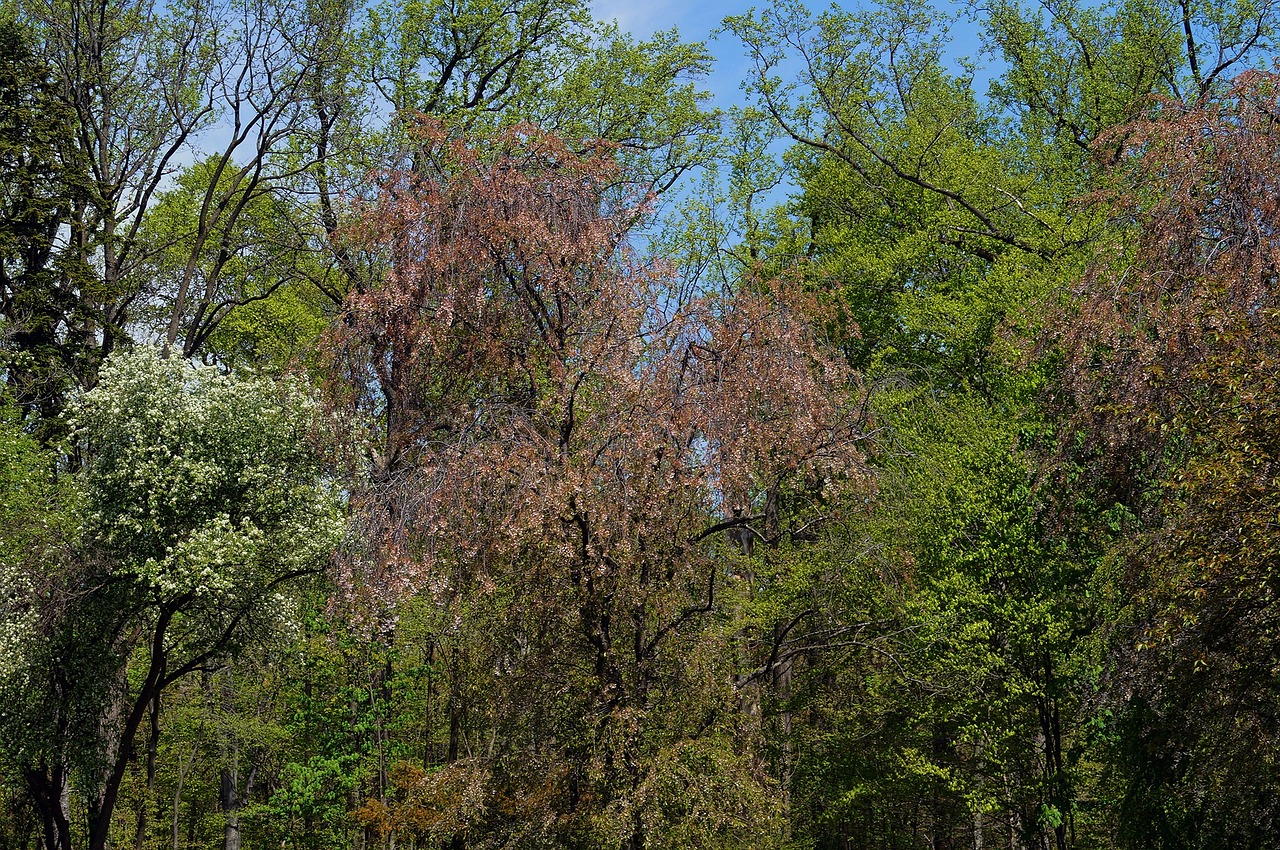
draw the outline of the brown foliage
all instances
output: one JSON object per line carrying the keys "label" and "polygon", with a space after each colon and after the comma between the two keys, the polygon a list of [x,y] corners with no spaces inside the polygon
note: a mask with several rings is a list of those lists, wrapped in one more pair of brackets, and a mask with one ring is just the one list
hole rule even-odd
{"label": "brown foliage", "polygon": [[764,491],[801,476],[813,484],[861,476],[852,377],[838,355],[813,336],[816,303],[782,282],[760,283],[735,294],[673,304],[662,265],[639,263],[622,244],[630,209],[612,209],[602,197],[616,171],[606,149],[579,158],[554,138],[524,126],[474,147],[449,139],[440,126],[425,124],[419,170],[386,174],[385,189],[352,238],[388,261],[386,285],[351,297],[334,342],[334,361],[353,402],[377,419],[370,487],[358,497],[377,546],[377,578],[393,595],[441,582],[437,564],[478,564],[511,557],[534,543],[549,561],[630,562],[644,545],[687,549],[709,521],[725,516],[724,500],[762,506]]}
{"label": "brown foliage", "polygon": [[[605,146],[578,157],[557,139],[525,126],[472,145],[449,138],[440,126],[425,123],[416,167],[384,174],[384,190],[350,239],[388,264],[384,286],[351,297],[333,342],[337,394],[375,420],[370,481],[352,496],[356,524],[345,565],[348,588],[389,605],[411,593],[427,593],[452,616],[451,638],[460,641],[485,605],[500,607],[504,634],[476,637],[462,652],[482,674],[486,720],[498,740],[475,765],[523,753],[500,774],[508,789],[536,787],[536,777],[518,778],[538,763],[572,778],[572,790],[547,796],[557,806],[596,806],[636,824],[648,817],[622,797],[648,787],[672,742],[709,733],[731,693],[724,653],[705,651],[729,566],[719,532],[772,545],[789,530],[777,519],[779,495],[822,509],[836,488],[866,485],[856,407],[861,391],[841,356],[814,335],[820,319],[815,302],[786,281],[750,282],[735,292],[677,302],[664,265],[642,262],[627,249],[623,233],[635,210],[612,200],[609,187],[617,172]],[[665,703],[659,731],[648,712]]]}
{"label": "brown foliage", "polygon": [[1156,473],[1174,417],[1199,395],[1198,369],[1234,329],[1269,333],[1280,260],[1280,202],[1276,172],[1280,133],[1276,125],[1280,96],[1275,73],[1242,73],[1223,100],[1188,106],[1172,101],[1159,101],[1144,118],[1103,135],[1098,144],[1105,147],[1122,140],[1125,153],[1111,175],[1111,188],[1099,195],[1111,205],[1114,239],[1098,253],[1075,296],[1079,312],[1059,328],[1058,341],[1066,355],[1063,388],[1077,416],[1075,423],[1109,461],[1109,474],[1122,477],[1138,472]]}
{"label": "brown foliage", "polygon": [[1072,423],[1106,461],[1106,471],[1118,491],[1134,494],[1145,488],[1157,494],[1149,520],[1156,530],[1144,539],[1129,576],[1162,611],[1149,624],[1149,639],[1178,642],[1194,632],[1192,608],[1229,604],[1240,595],[1226,589],[1270,574],[1264,540],[1241,542],[1249,529],[1271,528],[1272,511],[1259,521],[1257,510],[1270,502],[1272,460],[1280,446],[1269,391],[1276,381],[1280,337],[1277,286],[1280,281],[1280,201],[1276,164],[1280,161],[1280,76],[1253,71],[1238,77],[1225,100],[1188,107],[1174,102],[1159,102],[1145,119],[1115,131],[1127,140],[1127,157],[1108,196],[1118,225],[1116,241],[1094,261],[1079,293],[1079,313],[1059,337],[1067,356],[1063,384],[1079,416]]}
{"label": "brown foliage", "polygon": [[1116,132],[1127,135],[1126,157],[1109,197],[1118,227],[1116,241],[1094,262],[1079,294],[1079,314],[1059,338],[1066,351],[1065,390],[1077,413],[1074,434],[1084,435],[1103,483],[1122,499],[1144,496],[1146,531],[1123,545],[1111,592],[1123,614],[1113,630],[1115,656],[1104,686],[1127,726],[1120,761],[1126,807],[1120,818],[1134,843],[1149,846],[1245,846],[1269,842],[1280,810],[1277,805],[1276,660],[1280,655],[1277,480],[1280,475],[1280,277],[1280,124],[1280,76],[1252,71],[1238,77],[1225,100],[1188,107],[1165,101],[1146,118]]}

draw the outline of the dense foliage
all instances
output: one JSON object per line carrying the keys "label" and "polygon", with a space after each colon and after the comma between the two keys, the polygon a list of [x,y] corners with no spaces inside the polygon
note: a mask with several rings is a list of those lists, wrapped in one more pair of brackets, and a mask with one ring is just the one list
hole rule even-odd
{"label": "dense foliage", "polygon": [[[777,848],[783,850],[1263,848],[1280,829],[1280,498],[1280,192],[1280,76],[1271,67],[1280,11],[1268,2],[998,2],[952,12],[907,0],[815,13],[790,0],[723,21],[746,56],[745,102],[720,114],[699,90],[712,59],[672,30],[641,41],[595,20],[583,0],[461,0],[360,4],[314,0],[0,0],[0,850],[443,848]],[[946,31],[977,27],[987,68],[951,56]]]}

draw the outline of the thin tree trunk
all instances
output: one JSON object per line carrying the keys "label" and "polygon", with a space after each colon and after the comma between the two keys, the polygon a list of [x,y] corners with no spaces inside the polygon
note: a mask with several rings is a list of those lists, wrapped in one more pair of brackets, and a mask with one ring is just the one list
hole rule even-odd
{"label": "thin tree trunk", "polygon": [[166,668],[164,646],[166,632],[174,612],[166,610],[162,612],[151,634],[150,662],[145,679],[138,694],[125,714],[116,737],[116,743],[99,795],[91,802],[88,827],[88,850],[106,850],[111,822],[118,801],[120,788],[130,759],[127,743],[133,741],[154,700],[158,698],[164,682]]}
{"label": "thin tree trunk", "polygon": [[138,808],[135,835],[135,850],[144,850],[148,825],[149,808],[152,804],[155,786],[156,766],[159,733],[160,695],[157,691],[151,700],[150,713],[150,724],[147,742],[146,763],[146,793]]}
{"label": "thin tree trunk", "polygon": [[201,743],[204,727],[202,722],[197,734],[196,740],[193,744],[191,752],[178,774],[174,797],[172,823],[172,850],[178,850],[179,838],[180,804],[185,781],[193,765]]}
{"label": "thin tree trunk", "polygon": [[[224,757],[224,766],[221,773],[220,802],[225,817],[224,840],[224,850],[240,850],[241,842],[239,815],[241,801],[239,795],[239,756],[240,752],[238,738],[232,734],[228,743],[225,739],[223,745]],[[230,714],[234,713],[234,684],[230,670],[226,674],[226,682],[222,690],[224,712]]]}

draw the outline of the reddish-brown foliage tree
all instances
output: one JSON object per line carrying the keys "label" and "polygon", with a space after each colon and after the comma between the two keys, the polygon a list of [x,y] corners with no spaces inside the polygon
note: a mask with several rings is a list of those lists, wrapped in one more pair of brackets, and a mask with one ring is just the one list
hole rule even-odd
{"label": "reddish-brown foliage tree", "polygon": [[[537,827],[562,843],[585,830],[633,848],[697,809],[699,787],[670,781],[698,760],[702,788],[726,822],[697,827],[750,836],[771,810],[756,763],[740,746],[708,751],[706,742],[734,736],[732,652],[719,644],[731,631],[719,625],[724,585],[732,581],[730,549],[775,543],[789,533],[779,496],[821,508],[836,489],[867,484],[859,445],[858,386],[839,354],[816,337],[817,306],[795,287],[779,281],[744,284],[739,291],[677,303],[662,265],[641,263],[626,247],[624,230],[634,211],[609,199],[616,169],[605,146],[579,157],[558,140],[525,126],[469,146],[427,123],[415,167],[384,174],[385,189],[350,239],[387,262],[385,285],[351,298],[333,344],[338,385],[372,423],[372,473],[353,499],[357,529],[346,560],[348,586],[386,602],[424,592],[453,617],[441,637],[474,675],[450,703],[448,782],[469,788],[463,768],[482,790],[451,795],[471,801],[468,818],[443,820],[466,833],[462,820],[493,835],[499,811],[523,831]],[[468,728],[492,735],[482,755],[460,743]],[[502,623],[503,634],[465,635],[487,617]],[[465,709],[465,692],[482,695],[483,713]],[[449,797],[418,790],[418,799]]]}
{"label": "reddish-brown foliage tree", "polygon": [[1280,568],[1276,517],[1280,511],[1280,304],[1280,76],[1252,71],[1239,77],[1224,100],[1189,107],[1161,102],[1147,119],[1126,128],[1128,153],[1112,195],[1118,226],[1116,243],[1094,263],[1081,291],[1079,317],[1066,329],[1065,389],[1080,415],[1073,424],[1092,445],[1102,479],[1124,498],[1144,495],[1146,531],[1127,545],[1112,587],[1123,610],[1108,688],[1126,723],[1117,760],[1125,802],[1120,818],[1133,846],[1260,846],[1270,841],[1280,817],[1280,744],[1275,707],[1280,696],[1274,673],[1280,663]]}
{"label": "reddish-brown foliage tree", "polygon": [[1117,128],[1098,141],[1103,148],[1122,140],[1125,154],[1111,173],[1111,188],[1099,196],[1112,205],[1113,237],[1092,263],[1075,296],[1078,310],[1057,339],[1066,355],[1062,387],[1078,417],[1075,422],[1109,460],[1108,473],[1122,478],[1143,473],[1157,475],[1173,418],[1200,395],[1197,370],[1212,353],[1245,338],[1229,331],[1248,328],[1250,333],[1269,327],[1280,266],[1280,202],[1276,158],[1280,151],[1276,74],[1249,72],[1238,77],[1225,99],[1189,106],[1169,100],[1155,103],[1145,118]]}

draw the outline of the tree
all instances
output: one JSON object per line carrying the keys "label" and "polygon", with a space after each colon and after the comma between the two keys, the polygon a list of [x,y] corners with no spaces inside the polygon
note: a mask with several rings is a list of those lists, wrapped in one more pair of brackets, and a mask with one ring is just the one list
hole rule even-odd
{"label": "tree", "polygon": [[[1071,259],[1096,228],[1093,217],[1077,214],[1067,203],[1079,188],[1063,179],[1059,165],[1010,128],[998,108],[974,93],[972,66],[949,66],[939,11],[910,3],[889,3],[864,11],[831,11],[814,17],[794,3],[725,22],[743,42],[753,67],[748,88],[776,134],[795,143],[785,158],[802,191],[790,210],[800,221],[801,243],[781,243],[811,259],[807,274],[813,285],[826,290],[841,319],[842,343],[853,365],[878,377],[892,375],[931,383],[942,392],[997,392],[999,327],[1027,323],[1057,264]],[[795,67],[786,81],[778,70]]]}
{"label": "tree", "polygon": [[[0,530],[0,625],[0,682],[4,683],[7,698],[10,687],[23,685],[24,674],[40,651],[30,638],[59,613],[55,606],[38,604],[57,590],[55,576],[66,567],[79,515],[74,491],[55,477],[53,456],[22,429],[22,412],[10,403],[0,409]],[[0,711],[0,727],[4,732],[4,749],[0,751],[0,768],[7,788],[22,788],[22,777],[12,759],[11,745],[32,747],[36,729],[25,725],[18,703],[7,701]],[[37,808],[27,799],[8,801],[5,823],[6,841],[18,839],[10,831],[25,819],[26,811]],[[44,808],[35,813],[47,835],[52,833],[57,812]]]}
{"label": "tree", "polygon": [[1224,97],[1192,106],[1161,100],[1146,116],[1115,132],[1124,144],[1109,199],[1119,235],[1097,259],[1080,285],[1078,311],[1064,316],[1056,335],[1066,354],[1062,392],[1077,438],[1071,446],[1092,487],[1125,498],[1139,516],[1132,542],[1117,549],[1106,586],[1114,605],[1110,665],[1103,692],[1118,717],[1114,730],[1117,819],[1129,846],[1246,846],[1265,842],[1277,816],[1272,713],[1276,645],[1272,470],[1276,456],[1275,382],[1277,245],[1275,237],[1276,75],[1249,71],[1238,78]]}
{"label": "tree", "polygon": [[[865,12],[830,11],[814,18],[798,4],[784,4],[757,17],[750,15],[728,18],[725,25],[742,40],[752,66],[748,89],[781,132],[803,151],[829,156],[849,170],[845,180],[863,183],[873,201],[905,219],[942,206],[936,241],[971,256],[990,259],[1008,247],[1049,256],[1070,238],[1064,224],[1046,204],[1046,190],[1009,166],[997,117],[978,103],[971,89],[972,71],[962,67],[958,76],[944,70],[945,39],[935,24],[938,13],[925,5],[892,2]],[[799,66],[793,80],[783,82],[778,68],[798,60]]]}
{"label": "tree", "polygon": [[1087,176],[1093,172],[1096,159],[1108,160],[1122,152],[1121,136],[1112,133],[1110,144],[1098,146],[1099,137],[1134,117],[1152,95],[1167,97],[1192,105],[1222,94],[1234,76],[1264,60],[1272,51],[1277,31],[1277,9],[1274,3],[1208,3],[1191,0],[1128,0],[1094,7],[1068,2],[1045,2],[1032,11],[1017,3],[1003,2],[989,6],[982,12],[993,53],[1008,63],[1008,69],[993,89],[997,101],[1016,115],[1023,134]]}
{"label": "tree", "polygon": [[[215,669],[241,646],[264,635],[289,615],[279,591],[296,578],[322,570],[342,527],[333,493],[318,480],[318,464],[306,439],[313,408],[301,386],[232,378],[145,350],[114,357],[77,411],[78,436],[85,443],[83,538],[66,570],[50,578],[50,591],[23,599],[39,615],[22,639],[27,661],[2,681],[8,713],[3,726],[5,759],[20,771],[41,811],[49,849],[66,850],[80,844],[98,850],[107,845],[122,783],[138,749],[144,751],[148,788],[153,780],[162,696],[175,683],[194,672]],[[73,786],[88,830],[82,837],[73,830],[68,807]]]}
{"label": "tree", "polygon": [[[351,4],[255,0],[202,1],[156,9],[126,0],[89,0],[68,4],[23,0],[13,8],[51,71],[47,93],[69,125],[67,160],[83,170],[86,179],[61,221],[66,231],[63,283],[40,302],[46,324],[68,328],[59,338],[69,385],[92,386],[100,360],[144,324],[157,326],[165,348],[180,347],[184,356],[205,355],[219,325],[244,305],[259,313],[279,293],[286,302],[301,288],[314,288],[337,307],[348,290],[365,287],[370,270],[333,243],[348,214],[344,199],[380,161],[402,154],[406,128],[419,111],[445,116],[457,126],[499,126],[534,119],[582,140],[604,134],[629,150],[627,180],[660,193],[707,156],[716,117],[701,110],[695,83],[710,61],[702,46],[681,44],[672,32],[640,45],[594,22],[580,2],[444,3],[363,10]],[[187,155],[207,170],[187,214],[157,226],[159,197]],[[268,288],[244,287],[233,275],[241,259],[272,256]],[[279,224],[268,252],[252,222],[263,205],[276,207]],[[167,268],[158,281],[152,274],[157,263]]]}
{"label": "tree", "polygon": [[[1005,65],[986,99],[974,91],[975,65],[947,57],[946,15],[922,2],[887,2],[865,11],[831,11],[814,17],[795,3],[726,20],[726,27],[742,40],[752,67],[747,88],[780,136],[795,143],[788,155],[803,191],[796,209],[813,234],[806,252],[822,260],[814,275],[831,288],[856,330],[845,343],[855,364],[916,372],[949,388],[964,380],[981,387],[995,336],[1006,319],[1023,325],[1026,303],[1051,299],[1057,282],[1075,278],[1105,223],[1094,207],[1073,202],[1098,186],[1100,163],[1114,157],[1124,138],[1105,132],[1133,116],[1153,96],[1173,94],[1193,101],[1219,90],[1229,75],[1259,62],[1276,30],[1273,4],[1123,3],[1097,8],[1050,2],[1034,13],[1013,2],[972,11],[993,57]],[[1023,279],[1042,283],[1047,273],[1051,286],[1028,292]]]}
{"label": "tree", "polygon": [[[189,357],[202,352],[222,321],[242,306],[269,300],[286,281],[335,289],[326,234],[338,217],[333,198],[344,169],[367,172],[370,161],[352,153],[362,147],[363,94],[354,82],[355,12],[351,5],[234,0],[178,4],[155,10],[145,4],[107,0],[66,4],[35,1],[12,4],[49,66],[60,111],[72,117],[74,152],[87,174],[86,187],[67,219],[66,254],[94,273],[66,285],[53,311],[66,328],[65,345],[78,354],[71,383],[91,388],[101,359],[144,327]],[[157,203],[187,157],[199,162],[205,178],[185,184],[193,199],[188,213],[157,228]],[[264,291],[222,279],[245,254],[273,257],[276,284]],[[250,221],[263,206],[274,206],[279,220],[269,251]]]}
{"label": "tree", "polygon": [[[329,258],[298,241],[299,211],[292,198],[277,186],[245,186],[243,173],[228,173],[220,156],[193,165],[177,175],[174,186],[159,193],[146,219],[141,238],[156,249],[148,264],[162,291],[176,297],[184,288],[200,290],[199,306],[179,324],[183,350],[231,368],[272,364],[279,368],[310,359],[318,337],[328,323],[323,295],[313,282],[325,278]],[[163,339],[174,327],[174,303],[160,303],[152,316],[139,316]],[[202,208],[209,197],[226,210],[206,214]],[[216,189],[209,187],[213,179],[221,179],[224,185]],[[208,230],[215,225],[220,235]]]}
{"label": "tree", "polygon": [[76,205],[83,203],[89,187],[85,165],[76,151],[74,114],[60,101],[52,69],[41,58],[29,31],[11,19],[0,20],[0,183],[4,187],[0,196],[0,316],[5,320],[6,347],[16,353],[4,366],[10,391],[25,412],[46,418],[61,408],[67,392],[68,377],[76,371],[76,353],[60,337],[58,327],[73,288],[89,279],[89,269],[64,242],[59,231],[71,222]]}
{"label": "tree", "polygon": [[62,335],[73,356],[72,385],[90,386],[102,359],[124,338],[131,307],[140,294],[141,283],[130,274],[138,259],[137,231],[149,200],[187,140],[208,122],[212,109],[201,101],[199,91],[208,72],[208,47],[214,40],[208,8],[195,6],[173,7],[166,14],[151,16],[144,5],[107,3],[15,4],[17,19],[30,28],[41,55],[52,69],[51,82],[62,110],[72,121],[75,154],[87,173],[87,188],[70,208],[65,223],[68,256],[95,273],[86,279],[66,280],[48,309],[65,330]]}
{"label": "tree", "polygon": [[717,115],[702,110],[697,83],[709,70],[711,58],[702,44],[683,44],[674,30],[655,34],[651,41],[638,43],[612,26],[594,21],[590,6],[578,0],[508,0],[504,2],[431,2],[412,5],[384,3],[371,10],[363,38],[369,48],[368,78],[401,129],[412,131],[417,114],[429,114],[466,132],[481,133],[527,121],[555,133],[576,146],[601,138],[619,145],[620,178],[658,193],[670,187],[685,171],[707,160],[717,131]]}
{"label": "tree", "polygon": [[454,616],[437,637],[451,662],[448,765],[420,791],[465,807],[446,817],[446,837],[475,844],[522,835],[521,842],[655,846],[719,812],[702,830],[755,846],[768,831],[767,783],[734,748],[733,676],[716,654],[723,638],[716,626],[731,560],[717,536],[771,543],[793,530],[779,523],[778,494],[819,511],[836,488],[862,485],[857,421],[849,412],[852,375],[813,334],[811,304],[786,283],[760,283],[721,297],[672,304],[659,267],[638,265],[621,246],[629,210],[601,206],[601,191],[617,174],[607,145],[580,157],[555,138],[524,127],[467,147],[428,123],[417,170],[393,172],[352,238],[377,250],[389,266],[384,285],[351,299],[339,330],[336,394],[371,417],[373,463],[369,483],[353,494],[358,542],[346,559],[353,589],[389,601],[420,590]]}
{"label": "tree", "polygon": [[[649,41],[637,42],[612,27],[594,21],[589,5],[577,0],[515,0],[500,2],[430,2],[414,4],[380,3],[360,14],[348,9],[355,38],[342,45],[342,83],[321,85],[314,96],[316,165],[296,180],[297,190],[317,200],[307,231],[312,249],[331,254],[323,275],[313,280],[337,309],[348,292],[368,289],[380,276],[337,237],[350,223],[345,197],[368,196],[368,174],[408,155],[414,146],[413,131],[421,114],[446,123],[463,136],[530,122],[571,141],[581,154],[593,139],[604,138],[619,145],[619,191],[664,193],[689,170],[713,158],[719,117],[701,106],[706,94],[696,87],[710,68],[710,56],[703,45],[682,43],[675,31],[657,34]],[[389,116],[386,122],[369,121],[370,114]]]}
{"label": "tree", "polygon": [[[310,205],[290,195],[291,180],[318,165],[323,152],[307,143],[317,131],[307,98],[313,88],[330,81],[312,79],[325,69],[325,52],[342,50],[341,20],[313,14],[309,4],[250,2],[242,12],[233,6],[218,34],[222,41],[204,94],[205,111],[231,128],[224,146],[196,167],[197,176],[183,187],[189,191],[199,187],[192,214],[168,223],[186,226],[152,249],[184,254],[172,290],[163,344],[166,351],[181,339],[181,355],[191,357],[201,350],[220,324],[236,307],[267,300],[283,285],[299,277],[296,266],[310,259],[306,241],[297,231],[301,217],[286,207]],[[263,228],[263,208],[274,207],[275,231]],[[238,267],[247,265],[259,273],[256,287]],[[148,210],[139,209],[139,221],[145,224]],[[237,13],[244,15],[244,24],[236,21]]]}

